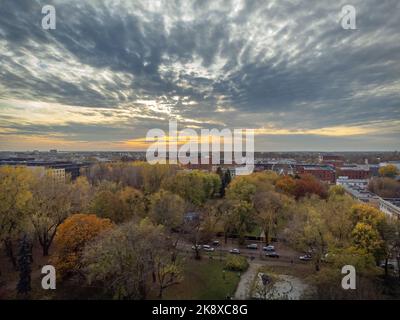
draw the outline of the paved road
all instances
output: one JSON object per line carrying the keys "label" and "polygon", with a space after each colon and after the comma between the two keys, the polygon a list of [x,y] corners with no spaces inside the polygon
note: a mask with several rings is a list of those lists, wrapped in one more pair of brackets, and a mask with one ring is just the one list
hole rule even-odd
{"label": "paved road", "polygon": [[[233,239],[229,239],[227,244],[224,244],[222,240],[219,246],[215,247],[215,251],[213,253],[214,257],[218,258],[220,254],[224,255],[234,248],[240,248],[240,255],[248,258],[252,261],[264,263],[265,262],[269,265],[279,265],[281,262],[299,264],[305,263],[301,261],[298,258],[302,253],[297,252],[292,249],[288,247],[282,242],[278,242],[274,243],[276,251],[280,256],[279,258],[271,258],[265,257],[265,251],[262,250],[262,247],[266,245],[262,242],[252,241],[254,242],[249,241],[245,244],[256,243],[258,244],[258,250],[251,249],[247,249],[246,245],[240,246],[237,245],[237,240]],[[192,244],[186,243],[181,242],[179,246],[180,249],[188,252],[192,252]],[[202,250],[202,255],[206,255],[208,253]],[[268,263],[269,260],[272,263]]]}

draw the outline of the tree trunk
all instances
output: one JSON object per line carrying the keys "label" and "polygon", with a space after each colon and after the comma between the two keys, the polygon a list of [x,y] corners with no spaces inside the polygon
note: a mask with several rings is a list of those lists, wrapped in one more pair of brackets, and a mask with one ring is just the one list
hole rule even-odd
{"label": "tree trunk", "polygon": [[269,229],[266,228],[264,231],[265,240],[265,244],[268,245],[269,245],[270,241]]}
{"label": "tree trunk", "polygon": [[17,270],[17,266],[16,259],[14,255],[12,241],[12,240],[8,238],[4,240],[5,247],[5,251],[6,255],[10,260],[10,261],[12,264],[14,269]]}
{"label": "tree trunk", "polygon": [[163,287],[161,286],[160,285],[158,297],[160,299],[162,299],[163,293]]}
{"label": "tree trunk", "polygon": [[43,256],[48,256],[49,254],[49,244],[45,243],[42,247],[42,250]]}
{"label": "tree trunk", "polygon": [[200,260],[201,258],[199,249],[196,248],[195,251],[195,258],[196,260]]}
{"label": "tree trunk", "polygon": [[400,282],[400,254],[397,258],[397,268],[399,280]]}
{"label": "tree trunk", "polygon": [[318,258],[315,262],[315,269],[317,272],[320,271],[320,262]]}
{"label": "tree trunk", "polygon": [[385,258],[385,269],[384,267],[385,271],[385,276],[387,279],[388,275],[388,258]]}

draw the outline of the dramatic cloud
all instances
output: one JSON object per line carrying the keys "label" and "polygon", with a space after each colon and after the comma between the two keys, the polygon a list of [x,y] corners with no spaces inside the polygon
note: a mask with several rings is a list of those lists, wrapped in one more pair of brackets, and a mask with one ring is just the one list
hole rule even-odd
{"label": "dramatic cloud", "polygon": [[[181,127],[200,128],[256,128],[256,148],[260,150],[391,150],[400,148],[400,3],[396,0],[331,1],[237,0],[166,1],[92,0],[2,0],[0,15],[0,150],[55,148],[64,149],[131,149],[144,147],[142,140],[150,128],[167,129],[169,119],[177,119]],[[344,30],[338,18],[344,4],[354,5],[357,15],[357,30]],[[49,4],[56,8],[57,21],[56,30],[42,30],[42,6]]]}

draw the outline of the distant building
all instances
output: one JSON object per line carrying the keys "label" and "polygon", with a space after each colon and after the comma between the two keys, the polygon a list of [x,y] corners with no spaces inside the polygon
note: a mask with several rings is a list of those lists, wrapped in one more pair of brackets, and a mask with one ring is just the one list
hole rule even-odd
{"label": "distant building", "polygon": [[335,183],[336,177],[336,173],[334,168],[330,166],[326,165],[312,165],[307,164],[303,165],[297,166],[296,174],[309,174],[322,181],[331,183]]}
{"label": "distant building", "polygon": [[379,197],[375,194],[367,190],[363,187],[346,185],[347,184],[343,185],[342,185],[347,193],[355,199],[361,202],[369,203],[376,206],[379,201]]}
{"label": "distant building", "polygon": [[31,170],[36,174],[37,174],[41,177],[45,176],[43,175],[47,175],[49,176],[55,180],[60,182],[64,182],[66,177],[65,170],[66,169],[60,168],[56,169],[50,168],[43,166],[26,166],[27,169]]}
{"label": "distant building", "polygon": [[343,166],[344,162],[344,160],[343,156],[336,155],[332,155],[328,154],[329,155],[321,155],[319,161],[323,164],[332,166],[335,168],[337,168]]}
{"label": "distant building", "polygon": [[281,175],[294,175],[296,172],[296,161],[291,159],[278,159],[280,160],[258,161],[255,164],[255,171],[259,171],[268,170],[273,171]]}
{"label": "distant building", "polygon": [[365,190],[366,189],[367,189],[369,181],[368,179],[350,179],[346,176],[339,176],[336,180],[336,184],[338,185],[352,187],[358,187]]}
{"label": "distant building", "polygon": [[400,198],[390,198],[392,199],[384,198],[380,198],[379,201],[379,209],[383,212],[387,214],[393,216],[397,216],[399,219],[400,217]]}
{"label": "distant building", "polygon": [[355,164],[353,165],[348,165],[341,167],[337,169],[337,175],[340,176],[347,177],[350,179],[368,179],[371,177],[371,173],[369,165],[359,165]]}
{"label": "distant building", "polygon": [[49,149],[49,153],[53,154],[57,154],[59,152],[55,149],[51,149],[50,151]]}
{"label": "distant building", "polygon": [[31,158],[9,158],[7,159],[0,159],[0,165],[20,166],[24,166],[29,168],[42,167],[51,172],[51,175],[65,179],[68,174],[74,181],[80,174],[80,170],[88,165],[84,163],[76,163],[64,161],[38,161]]}

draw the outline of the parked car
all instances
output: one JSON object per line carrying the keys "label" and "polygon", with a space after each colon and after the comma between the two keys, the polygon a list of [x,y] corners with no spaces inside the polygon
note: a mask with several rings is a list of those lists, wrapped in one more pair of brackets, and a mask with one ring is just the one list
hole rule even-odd
{"label": "parked car", "polygon": [[277,258],[279,258],[279,254],[278,254],[274,251],[270,251],[266,252],[266,257]]}
{"label": "parked car", "polygon": [[192,248],[194,250],[196,250],[197,247],[197,250],[199,250],[203,247],[200,245],[196,245],[196,247],[193,245]]}
{"label": "parked car", "polygon": [[235,248],[228,251],[232,254],[240,254],[240,250],[236,248]]}
{"label": "parked car", "polygon": [[202,247],[204,251],[210,251],[212,252],[216,249],[214,248],[209,245],[203,245]]}
{"label": "parked car", "polygon": [[264,246],[263,249],[265,251],[275,251],[275,247],[272,245],[267,245],[269,246]]}
{"label": "parked car", "polygon": [[299,257],[299,259],[303,261],[308,261],[312,260],[312,256],[308,254],[306,254]]}
{"label": "parked car", "polygon": [[258,249],[258,245],[256,244],[251,244],[247,245],[248,250],[249,249],[252,249],[257,250]]}
{"label": "parked car", "polygon": [[218,240],[214,240],[212,243],[213,246],[219,246],[220,242]]}

